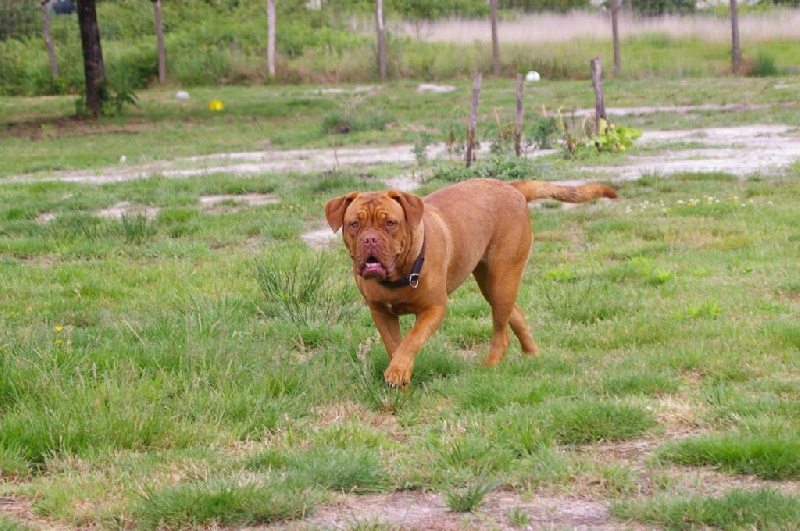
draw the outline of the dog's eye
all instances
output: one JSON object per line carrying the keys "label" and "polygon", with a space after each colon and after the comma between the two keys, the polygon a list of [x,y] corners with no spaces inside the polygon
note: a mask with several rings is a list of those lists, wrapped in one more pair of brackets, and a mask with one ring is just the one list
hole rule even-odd
{"label": "dog's eye", "polygon": [[386,220],[385,225],[386,228],[389,229],[393,229],[398,226],[398,222],[394,220]]}
{"label": "dog's eye", "polygon": [[348,226],[351,229],[349,230],[357,231],[360,227],[360,222],[356,220],[352,221],[351,221]]}

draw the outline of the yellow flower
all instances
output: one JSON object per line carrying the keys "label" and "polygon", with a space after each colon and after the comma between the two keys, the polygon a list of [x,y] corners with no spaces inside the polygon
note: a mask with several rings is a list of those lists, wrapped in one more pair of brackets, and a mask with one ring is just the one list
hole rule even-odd
{"label": "yellow flower", "polygon": [[56,333],[59,333],[64,329],[60,326],[55,326],[54,329]]}
{"label": "yellow flower", "polygon": [[210,101],[209,107],[209,111],[220,111],[224,110],[224,105],[222,101],[217,99]]}

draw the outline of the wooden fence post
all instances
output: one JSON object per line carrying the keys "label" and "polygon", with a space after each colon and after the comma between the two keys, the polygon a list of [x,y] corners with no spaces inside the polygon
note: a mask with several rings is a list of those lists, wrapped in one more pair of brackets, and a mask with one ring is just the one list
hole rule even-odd
{"label": "wooden fence post", "polygon": [[381,81],[385,81],[386,77],[387,63],[386,47],[385,38],[383,12],[383,0],[376,0],[376,13],[377,35],[378,59],[379,63],[380,77]]}
{"label": "wooden fence post", "polygon": [[493,75],[500,76],[499,47],[498,27],[497,20],[497,0],[490,0],[491,31],[492,38]]}
{"label": "wooden fence post", "polygon": [[741,59],[739,32],[738,7],[738,3],[737,0],[730,0],[731,23],[732,27],[732,69],[734,74],[739,74]]}
{"label": "wooden fence post", "polygon": [[159,84],[163,85],[166,81],[166,56],[162,17],[162,11],[161,0],[153,0],[154,16],[154,23],[157,41],[158,67]]}
{"label": "wooden fence post", "polygon": [[41,5],[43,28],[43,34],[49,59],[51,74],[53,78],[59,77],[59,73],[54,46],[52,39],[50,17],[50,11],[49,0],[42,0]]}
{"label": "wooden fence post", "polygon": [[267,14],[268,36],[267,47],[268,73],[269,77],[274,77],[276,72],[275,58],[276,48],[276,0],[267,0]]}
{"label": "wooden fence post", "polygon": [[523,110],[523,78],[522,74],[517,74],[516,99],[516,108],[515,139],[515,151],[518,158],[522,153],[521,142],[522,132]]}
{"label": "wooden fence post", "polygon": [[600,134],[600,120],[606,118],[602,81],[602,71],[600,57],[596,57],[591,60],[592,82],[594,87],[596,103],[595,106],[595,130],[596,134]]}
{"label": "wooden fence post", "polygon": [[614,65],[613,70],[614,76],[619,76],[621,71],[620,58],[619,28],[618,26],[619,4],[620,0],[611,0],[612,37],[613,39],[613,55]]}
{"label": "wooden fence post", "polygon": [[477,110],[482,79],[482,72],[477,72],[475,76],[473,88],[471,108],[468,129],[466,152],[466,167],[470,167],[474,157],[475,138],[476,134]]}

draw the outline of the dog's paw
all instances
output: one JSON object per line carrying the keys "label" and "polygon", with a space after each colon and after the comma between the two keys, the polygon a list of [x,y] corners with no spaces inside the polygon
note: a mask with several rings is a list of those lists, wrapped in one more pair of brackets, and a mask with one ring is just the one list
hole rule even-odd
{"label": "dog's paw", "polygon": [[387,385],[388,386],[393,389],[404,389],[410,384],[411,376],[411,367],[405,367],[405,368],[390,364],[384,374],[384,378]]}

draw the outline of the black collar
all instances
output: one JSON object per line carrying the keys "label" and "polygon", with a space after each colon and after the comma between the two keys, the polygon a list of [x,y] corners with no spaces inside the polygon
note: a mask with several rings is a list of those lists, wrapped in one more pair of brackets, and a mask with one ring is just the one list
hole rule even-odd
{"label": "black collar", "polygon": [[426,244],[426,240],[423,236],[423,243],[419,255],[412,266],[411,274],[407,277],[402,278],[394,281],[385,280],[381,280],[380,284],[389,288],[399,288],[409,286],[412,288],[417,288],[419,284],[420,274],[425,258]]}

